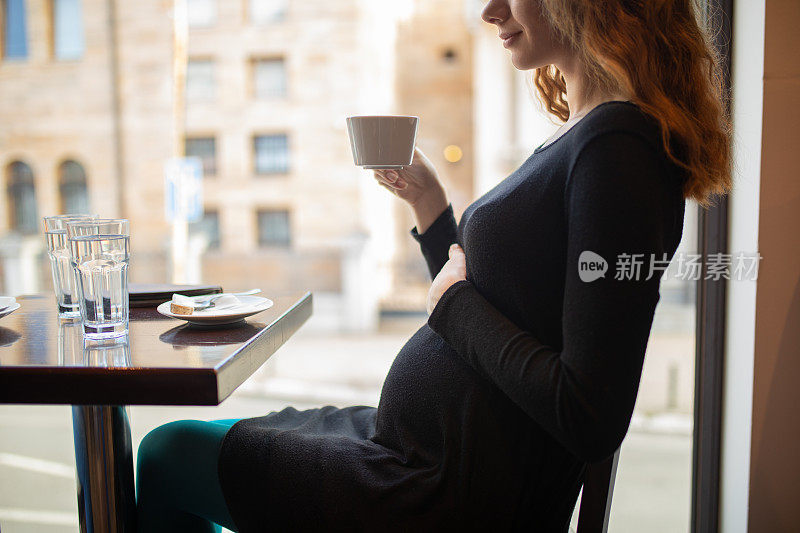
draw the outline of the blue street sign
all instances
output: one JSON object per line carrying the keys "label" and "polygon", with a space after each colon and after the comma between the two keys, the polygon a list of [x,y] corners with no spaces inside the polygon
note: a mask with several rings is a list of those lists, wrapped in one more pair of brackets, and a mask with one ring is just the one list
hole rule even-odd
{"label": "blue street sign", "polygon": [[182,158],[172,158],[167,160],[164,167],[165,183],[165,214],[168,221],[172,221],[185,219],[189,222],[199,221],[203,215],[203,174],[201,158],[195,157],[184,157]]}

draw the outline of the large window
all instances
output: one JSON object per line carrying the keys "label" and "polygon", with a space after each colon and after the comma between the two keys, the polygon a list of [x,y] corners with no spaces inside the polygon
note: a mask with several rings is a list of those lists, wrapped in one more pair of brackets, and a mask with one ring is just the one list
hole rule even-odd
{"label": "large window", "polygon": [[254,137],[255,169],[255,174],[266,174],[287,173],[289,168],[288,137],[284,134],[279,134],[275,135],[263,135]]}
{"label": "large window", "polygon": [[284,20],[286,16],[288,5],[288,0],[249,0],[250,20],[256,24],[267,24]]}
{"label": "large window", "polygon": [[275,246],[288,247],[290,244],[290,235],[289,212],[286,210],[259,210],[257,214],[258,224],[258,235],[259,245],[263,247]]}
{"label": "large window", "polygon": [[253,81],[254,85],[253,90],[255,97],[261,99],[267,99],[282,98],[286,96],[286,68],[284,58],[266,58],[253,60]]}
{"label": "large window", "polygon": [[215,24],[217,16],[217,4],[216,0],[187,0],[187,19],[189,27],[209,27]]}
{"label": "large window", "polygon": [[185,140],[185,152],[186,156],[195,156],[200,158],[202,162],[203,172],[204,176],[211,176],[216,175],[217,171],[216,150],[216,139],[213,137],[190,137]]}
{"label": "large window", "polygon": [[53,51],[55,58],[63,60],[72,60],[79,59],[83,56],[85,48],[81,4],[81,0],[53,0],[52,8],[53,24]]}
{"label": "large window", "polygon": [[11,163],[7,169],[7,179],[8,187],[7,194],[10,216],[10,225],[12,229],[24,234],[36,233],[38,229],[38,215],[33,174],[31,168],[25,163],[17,161]]}
{"label": "large window", "polygon": [[59,188],[61,200],[61,210],[63,214],[76,214],[89,212],[89,203],[85,171],[81,165],[74,161],[66,161],[59,166]]}
{"label": "large window", "polygon": [[[529,95],[530,73],[515,69],[492,26],[479,19],[485,0],[445,0],[441,2],[302,0],[186,0],[189,31],[186,52],[174,49],[171,0],[0,0],[0,105],[6,105],[0,125],[0,248],[0,295],[22,291],[18,277],[35,278],[35,293],[49,291],[50,267],[43,257],[24,259],[42,252],[41,215],[86,211],[129,218],[136,239],[130,279],[139,283],[212,283],[232,292],[260,287],[264,296],[308,290],[326,295],[314,313],[327,353],[321,365],[317,340],[299,335],[284,347],[293,353],[271,359],[242,391],[283,405],[287,396],[328,403],[375,405],[394,355],[426,318],[425,304],[431,281],[418,244],[407,234],[414,224],[412,211],[353,162],[345,117],[365,113],[407,113],[421,116],[417,143],[442,175],[458,219],[463,209],[512,173],[557,126]],[[704,294],[697,282],[679,277],[675,267],[663,282],[630,431],[622,446],[613,499],[610,531],[686,531],[692,511],[716,514],[705,499],[692,506],[692,434],[695,424],[695,382],[710,382],[709,366],[695,367],[696,299]],[[204,173],[202,218],[190,225],[192,249],[174,251],[164,210],[164,165],[175,155],[199,157]],[[92,63],[108,43],[109,6],[122,48],[112,68],[125,76],[121,83],[86,83],[63,77]],[[681,248],[684,258],[710,248],[697,238],[697,209],[689,204]],[[34,486],[25,471],[0,467],[0,489]],[[38,458],[59,462],[61,442],[50,438]],[[118,80],[103,59],[88,81]],[[135,441],[145,434],[148,419],[133,417]],[[74,511],[54,500],[40,509],[61,514]],[[703,470],[697,481],[714,488],[720,479]],[[185,258],[187,279],[183,281],[173,257]],[[251,410],[228,406],[230,417],[246,416]],[[17,254],[12,248],[24,231],[30,233]],[[47,486],[19,495],[30,501]],[[19,452],[0,441],[0,454]],[[205,254],[195,253],[200,242],[209,242]],[[31,530],[46,530],[47,524],[32,523]],[[165,410],[159,419],[182,414]],[[713,449],[713,438],[697,449]],[[358,330],[358,338],[337,333]],[[247,319],[257,324],[267,315]]]}
{"label": "large window", "polygon": [[186,96],[188,100],[195,101],[210,101],[214,99],[215,95],[214,61],[210,59],[190,59],[187,64],[186,81]]}
{"label": "large window", "polygon": [[27,31],[25,5],[24,0],[5,0],[0,3],[3,8],[3,57],[7,59],[25,59],[28,55]]}

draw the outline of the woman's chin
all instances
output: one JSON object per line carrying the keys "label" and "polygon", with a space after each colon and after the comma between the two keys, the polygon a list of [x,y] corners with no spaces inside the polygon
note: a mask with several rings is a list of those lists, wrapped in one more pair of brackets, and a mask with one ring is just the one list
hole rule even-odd
{"label": "woman's chin", "polygon": [[525,70],[529,70],[533,68],[530,61],[526,61],[522,58],[518,57],[519,56],[512,51],[511,60],[512,64],[516,69],[524,71]]}

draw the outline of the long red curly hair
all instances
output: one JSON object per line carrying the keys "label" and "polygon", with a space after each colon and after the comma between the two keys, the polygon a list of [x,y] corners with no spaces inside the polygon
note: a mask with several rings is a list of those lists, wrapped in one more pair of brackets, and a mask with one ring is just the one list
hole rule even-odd
{"label": "long red curly hair", "polygon": [[[727,115],[720,55],[712,43],[713,36],[705,24],[703,6],[692,0],[534,0],[540,2],[542,13],[563,41],[575,50],[592,84],[591,92],[599,90],[609,94],[625,94],[645,112],[657,119],[660,125],[663,146],[669,158],[688,172],[683,188],[684,198],[693,200],[706,209],[713,205],[712,196],[729,193],[732,185],[731,152],[732,123]],[[570,116],[564,76],[554,64],[534,69],[533,80],[540,103],[546,111],[565,122]]]}

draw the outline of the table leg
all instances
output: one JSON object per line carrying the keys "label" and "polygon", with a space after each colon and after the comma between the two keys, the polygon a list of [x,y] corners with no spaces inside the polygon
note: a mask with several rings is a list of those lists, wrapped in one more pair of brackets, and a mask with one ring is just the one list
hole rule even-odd
{"label": "table leg", "polygon": [[74,438],[78,480],[77,481],[80,528],[82,533],[132,533],[136,530],[135,496],[131,431],[125,406],[85,405],[74,405],[72,409]]}

